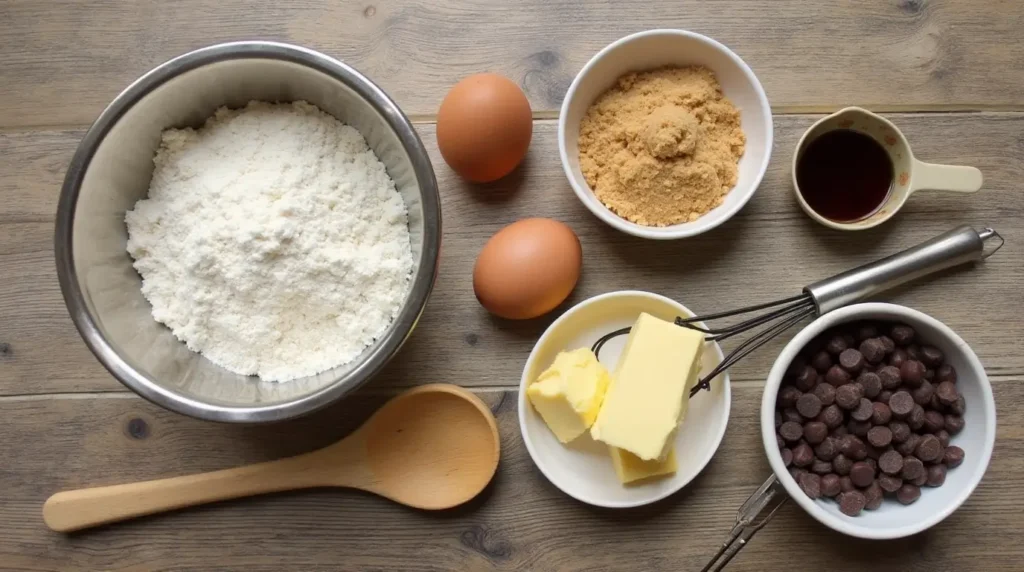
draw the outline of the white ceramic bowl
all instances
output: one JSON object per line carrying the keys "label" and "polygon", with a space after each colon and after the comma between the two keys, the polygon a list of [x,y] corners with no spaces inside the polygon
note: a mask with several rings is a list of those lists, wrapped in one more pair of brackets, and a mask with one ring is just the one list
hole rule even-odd
{"label": "white ceramic bowl", "polygon": [[[771,110],[765,93],[758,79],[742,59],[721,43],[700,34],[680,30],[663,29],[640,32],[623,38],[605,47],[586,64],[573,81],[562,104],[559,120],[559,149],[563,168],[576,195],[598,218],[621,231],[637,236],[654,239],[677,239],[696,235],[716,227],[730,218],[746,204],[759,185],[768,166],[773,144],[773,126]],[[747,139],[746,150],[739,163],[738,182],[721,205],[695,221],[664,227],[638,225],[618,216],[601,203],[587,184],[580,170],[578,145],[579,125],[589,106],[623,74],[671,65],[706,65],[716,74],[724,93],[741,110],[741,123]]]}
{"label": "white ceramic bowl", "polygon": [[[728,373],[713,379],[710,391],[703,391],[691,399],[688,413],[674,439],[679,470],[672,476],[633,485],[621,485],[616,475],[606,446],[591,439],[588,432],[569,444],[561,444],[526,398],[526,389],[553,361],[558,352],[591,346],[602,335],[633,324],[642,311],[666,320],[692,315],[684,306],[666,297],[641,291],[621,291],[600,295],[581,302],[562,315],[542,335],[528,358],[521,377],[518,405],[520,429],[529,454],[542,473],[557,487],[567,494],[583,502],[602,507],[621,508],[645,505],[669,496],[691,482],[707,464],[719,447],[727,426],[731,399]],[[621,336],[606,343],[599,355],[601,362],[610,370],[614,369],[627,337]],[[702,372],[710,371],[724,358],[717,343],[709,343],[705,350]]]}
{"label": "white ceramic bowl", "polygon": [[[869,539],[894,539],[916,534],[938,523],[955,511],[973,492],[987,469],[994,446],[996,423],[996,412],[990,384],[981,362],[963,339],[941,322],[919,311],[892,304],[868,303],[849,306],[826,314],[807,326],[785,347],[769,373],[761,407],[761,424],[764,446],[772,469],[791,497],[815,519],[835,530],[852,536]],[[966,454],[963,464],[949,471],[944,484],[936,488],[923,487],[920,499],[907,507],[886,498],[879,510],[865,511],[855,517],[846,516],[838,510],[838,504],[831,500],[812,500],[803,493],[784,465],[776,440],[774,421],[775,402],[785,371],[798,352],[817,335],[836,325],[864,319],[873,319],[903,322],[915,328],[920,339],[940,349],[958,373],[957,385],[966,400],[965,428],[951,439],[951,443],[963,448]]]}

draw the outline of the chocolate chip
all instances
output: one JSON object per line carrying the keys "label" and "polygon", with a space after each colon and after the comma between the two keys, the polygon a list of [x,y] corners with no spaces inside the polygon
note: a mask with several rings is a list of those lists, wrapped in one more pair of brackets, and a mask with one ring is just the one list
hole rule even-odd
{"label": "chocolate chip", "polygon": [[856,490],[856,488],[849,476],[841,476],[840,479],[840,487],[842,493],[848,492]]}
{"label": "chocolate chip", "polygon": [[837,439],[833,437],[828,437],[816,446],[814,450],[817,458],[826,461],[832,461],[838,453],[839,449]]}
{"label": "chocolate chip", "polygon": [[899,368],[903,363],[909,359],[906,351],[901,348],[896,348],[889,357],[888,363],[892,366]]}
{"label": "chocolate chip", "polygon": [[842,336],[836,335],[831,338],[826,345],[826,351],[831,354],[838,356],[849,347],[848,343]]}
{"label": "chocolate chip", "polygon": [[851,419],[846,426],[849,433],[862,439],[866,438],[868,432],[872,426],[871,420],[861,421]]}
{"label": "chocolate chip", "polygon": [[857,384],[847,384],[839,387],[836,391],[836,403],[841,409],[852,410],[858,407],[863,396],[863,390]]}
{"label": "chocolate chip", "polygon": [[861,461],[853,464],[850,471],[850,477],[855,486],[862,487],[866,487],[872,483],[876,474],[869,463]]}
{"label": "chocolate chip", "polygon": [[909,344],[914,340],[915,334],[914,329],[909,326],[901,324],[896,324],[890,330],[889,335],[897,346],[905,346]]}
{"label": "chocolate chip", "polygon": [[872,399],[878,396],[882,389],[882,383],[878,374],[873,372],[862,372],[857,379],[857,384],[861,386],[865,397]]}
{"label": "chocolate chip", "polygon": [[906,349],[908,360],[913,360],[920,361],[921,356],[920,351],[920,346],[916,344],[910,344]]}
{"label": "chocolate chip", "polygon": [[923,429],[930,433],[938,433],[944,429],[944,417],[942,413],[933,410],[929,410],[925,412]]}
{"label": "chocolate chip", "polygon": [[938,384],[935,392],[941,404],[948,406],[954,405],[960,396],[955,384],[949,381],[945,381]]}
{"label": "chocolate chip", "polygon": [[917,501],[920,496],[920,488],[911,484],[904,484],[896,493],[896,497],[899,502],[904,505],[909,505]]}
{"label": "chocolate chip", "polygon": [[782,420],[781,412],[777,409],[774,413],[774,419],[776,431],[780,428],[783,421]]}
{"label": "chocolate chip", "polygon": [[958,398],[956,402],[948,407],[949,412],[958,415],[963,416],[966,411],[966,406],[965,397],[961,394]]}
{"label": "chocolate chip", "polygon": [[777,444],[780,449],[781,449],[786,447],[786,443],[784,438],[783,438],[781,434],[777,433],[776,432]]}
{"label": "chocolate chip", "polygon": [[897,475],[902,471],[904,462],[903,456],[898,451],[888,451],[879,458],[878,463],[880,470],[884,473],[891,475]]}
{"label": "chocolate chip", "polygon": [[904,443],[912,433],[908,425],[901,421],[891,421],[888,426],[893,434],[893,442],[897,444]]}
{"label": "chocolate chip", "polygon": [[832,365],[825,375],[825,381],[835,387],[839,387],[850,382],[851,378],[850,374],[838,365]]}
{"label": "chocolate chip", "polygon": [[826,407],[834,403],[835,397],[835,387],[827,383],[820,383],[813,389],[813,394],[816,395],[821,402],[822,406]]}
{"label": "chocolate chip", "polygon": [[802,355],[797,355],[792,361],[787,369],[786,374],[789,378],[796,377],[800,373],[807,364],[807,363]]}
{"label": "chocolate chip", "polygon": [[864,489],[863,493],[866,499],[865,510],[875,510],[879,508],[883,501],[883,491],[877,481],[873,481]]}
{"label": "chocolate chip", "polygon": [[921,436],[915,433],[911,433],[905,441],[895,446],[895,449],[905,456],[912,455],[920,441]]}
{"label": "chocolate chip", "polygon": [[888,493],[894,493],[899,490],[903,483],[902,479],[897,476],[883,474],[878,477],[878,484],[882,490]]}
{"label": "chocolate chip", "polygon": [[813,460],[811,467],[811,472],[819,475],[823,475],[828,474],[832,472],[832,466],[830,462],[818,460]]}
{"label": "chocolate chip", "polygon": [[792,386],[787,385],[781,388],[777,397],[776,406],[780,408],[790,408],[794,407],[797,400],[802,394],[799,390]]}
{"label": "chocolate chip", "polygon": [[945,448],[949,446],[950,438],[950,434],[943,429],[937,432],[936,435],[939,440],[941,445]]}
{"label": "chocolate chip", "polygon": [[939,382],[950,381],[948,382],[956,383],[957,379],[957,374],[955,368],[948,364],[944,364],[937,367],[934,381]]}
{"label": "chocolate chip", "polygon": [[875,402],[871,405],[873,410],[872,415],[871,422],[876,425],[885,425],[889,423],[892,417],[890,407],[885,403]]}
{"label": "chocolate chip", "polygon": [[888,446],[878,447],[871,445],[869,442],[866,447],[867,449],[867,458],[877,461],[881,455],[888,451],[891,448]]}
{"label": "chocolate chip", "polygon": [[963,462],[965,455],[964,449],[954,445],[946,448],[944,453],[943,462],[950,468],[956,468]]}
{"label": "chocolate chip", "polygon": [[915,456],[921,460],[928,463],[937,462],[941,459],[944,453],[944,449],[936,436],[928,434],[922,437],[915,450]]}
{"label": "chocolate chip", "polygon": [[900,367],[900,372],[903,383],[911,388],[915,388],[921,385],[925,369],[924,364],[919,361],[911,359],[904,362]]}
{"label": "chocolate chip", "polygon": [[915,403],[910,413],[907,417],[906,420],[912,431],[917,431],[923,427],[925,416],[924,409],[919,405]]}
{"label": "chocolate chip", "polygon": [[791,450],[787,448],[782,448],[780,454],[784,464],[784,466],[789,467],[792,463],[793,456]]}
{"label": "chocolate chip", "polygon": [[839,364],[846,370],[852,374],[856,374],[863,368],[865,361],[863,354],[858,349],[848,348],[839,355]]}
{"label": "chocolate chip", "polygon": [[779,429],[779,432],[786,441],[791,442],[796,442],[803,438],[803,426],[799,423],[791,421],[785,421]]}
{"label": "chocolate chip", "polygon": [[895,349],[895,343],[889,336],[883,335],[878,338],[882,344],[886,354],[887,355],[891,354]]}
{"label": "chocolate chip", "polygon": [[929,368],[936,368],[942,365],[945,358],[943,352],[934,346],[924,345],[920,351],[920,360]]}
{"label": "chocolate chip", "polygon": [[893,392],[889,390],[883,389],[876,399],[877,402],[888,404],[888,403],[891,398]]}
{"label": "chocolate chip", "polygon": [[901,475],[904,480],[913,480],[918,478],[923,474],[925,474],[925,468],[923,462],[919,459],[913,456],[907,456],[904,459]]}
{"label": "chocolate chip", "polygon": [[842,437],[850,433],[845,425],[841,425],[833,430],[832,435],[837,438]]}
{"label": "chocolate chip", "polygon": [[858,407],[851,412],[851,416],[854,420],[861,421],[867,421],[871,419],[874,411],[872,402],[866,398],[861,398]]}
{"label": "chocolate chip", "polygon": [[806,392],[812,390],[817,383],[818,379],[818,375],[815,369],[808,365],[803,368],[793,380],[793,384],[799,391]]}
{"label": "chocolate chip", "polygon": [[953,414],[947,414],[944,418],[944,428],[952,435],[958,434],[964,427],[965,423],[963,417]]}
{"label": "chocolate chip", "polygon": [[927,482],[928,477],[928,473],[927,469],[921,473],[918,477],[908,482],[913,485],[919,487],[924,486]]}
{"label": "chocolate chip", "polygon": [[827,351],[822,350],[822,351],[817,352],[811,360],[810,364],[820,374],[824,375],[833,364],[832,358]]}
{"label": "chocolate chip", "polygon": [[841,476],[845,476],[848,475],[853,465],[853,461],[841,453],[833,457],[832,464],[835,473]]}
{"label": "chocolate chip", "polygon": [[791,422],[801,423],[803,422],[803,418],[795,408],[790,407],[783,409],[782,414],[784,422]]}
{"label": "chocolate chip", "polygon": [[935,391],[935,387],[928,381],[924,379],[919,387],[913,390],[912,395],[916,403],[922,406],[929,406]]}
{"label": "chocolate chip", "polygon": [[810,446],[806,443],[800,443],[795,447],[793,449],[793,464],[802,468],[811,465],[814,459],[814,453]]}
{"label": "chocolate chip", "polygon": [[880,367],[876,372],[881,382],[883,389],[893,390],[897,388],[901,385],[902,381],[900,370],[898,367],[891,365]]}
{"label": "chocolate chip", "polygon": [[862,342],[869,338],[874,338],[878,336],[878,329],[873,323],[865,322],[858,325],[855,330],[855,336],[858,341]]}
{"label": "chocolate chip", "polygon": [[821,477],[820,490],[821,488],[821,494],[826,497],[833,498],[838,495],[841,491],[840,476],[830,473]]}
{"label": "chocolate chip", "polygon": [[860,343],[859,350],[863,357],[868,363],[875,364],[882,362],[885,356],[885,348],[882,343],[882,342],[874,338],[869,338]]}
{"label": "chocolate chip", "polygon": [[800,487],[809,498],[816,499],[821,496],[820,486],[821,480],[819,475],[811,473],[802,474],[798,482]]}
{"label": "chocolate chip", "polygon": [[837,405],[833,404],[824,408],[820,414],[817,420],[822,422],[830,429],[835,429],[841,426],[843,422],[843,414]]}
{"label": "chocolate chip", "polygon": [[839,448],[842,455],[855,461],[863,460],[867,454],[866,444],[858,437],[854,435],[845,435],[840,442]]}
{"label": "chocolate chip", "polygon": [[804,418],[811,419],[815,418],[822,411],[822,404],[820,399],[813,393],[805,393],[797,400],[796,409]]}
{"label": "chocolate chip", "polygon": [[945,407],[939,400],[937,395],[933,392],[932,398],[929,403],[930,408],[936,411],[944,411]]}
{"label": "chocolate chip", "polygon": [[882,426],[875,426],[868,431],[867,438],[869,443],[874,447],[884,447],[889,445],[892,441],[892,432],[888,427]]}
{"label": "chocolate chip", "polygon": [[925,380],[930,381],[934,379],[935,374],[935,370],[929,368],[925,370],[925,372],[923,376]]}
{"label": "chocolate chip", "polygon": [[[910,414],[915,404],[912,396],[907,391],[898,391],[892,395],[888,403],[893,415],[898,418],[903,418]],[[837,401],[842,407],[842,403],[837,392]]]}
{"label": "chocolate chip", "polygon": [[947,473],[947,467],[941,464],[938,464],[928,467],[926,485],[932,487],[937,487],[944,484]]}
{"label": "chocolate chip", "polygon": [[824,423],[816,421],[812,421],[805,424],[803,428],[803,433],[804,437],[809,444],[813,446],[822,443],[828,435],[828,428]]}
{"label": "chocolate chip", "polygon": [[859,491],[852,491],[841,493],[839,500],[840,511],[847,516],[857,516],[866,507],[866,497]]}

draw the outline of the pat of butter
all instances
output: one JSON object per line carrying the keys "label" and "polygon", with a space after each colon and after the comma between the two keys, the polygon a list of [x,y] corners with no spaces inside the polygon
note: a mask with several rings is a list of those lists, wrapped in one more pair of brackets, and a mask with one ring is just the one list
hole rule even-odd
{"label": "pat of butter", "polygon": [[540,375],[527,389],[527,395],[533,406],[561,443],[568,443],[583,434],[594,422],[611,380],[609,373],[589,348],[581,348],[573,351],[559,353],[551,366]]}
{"label": "pat of butter", "polygon": [[591,429],[591,437],[614,447],[624,449],[645,461],[663,460],[672,447],[670,441],[686,414],[690,390],[695,386],[700,369],[704,344],[704,334],[642,313],[632,328],[601,409]]}
{"label": "pat of butter", "polygon": [[674,448],[670,448],[668,453],[663,460],[645,461],[627,451],[614,447],[608,447],[617,476],[622,484],[628,484],[651,478],[674,474],[677,469],[677,463]]}

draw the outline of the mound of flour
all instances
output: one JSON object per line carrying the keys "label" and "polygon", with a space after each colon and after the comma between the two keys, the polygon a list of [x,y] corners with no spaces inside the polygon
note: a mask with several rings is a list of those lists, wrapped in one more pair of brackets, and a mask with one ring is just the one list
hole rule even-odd
{"label": "mound of flour", "polygon": [[409,289],[413,265],[406,207],[384,167],[357,131],[307,103],[275,104],[253,102],[241,110],[220,109],[201,129],[174,129],[163,132],[148,196],[125,215],[129,236],[127,249],[143,279],[142,292],[152,305],[154,318],[168,326],[188,347],[231,371],[277,382],[311,375],[351,361],[385,331],[398,312]]}

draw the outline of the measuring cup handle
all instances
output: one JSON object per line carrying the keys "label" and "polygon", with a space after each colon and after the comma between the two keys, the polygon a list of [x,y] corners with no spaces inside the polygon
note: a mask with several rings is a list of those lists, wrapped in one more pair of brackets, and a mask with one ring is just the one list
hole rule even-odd
{"label": "measuring cup handle", "polygon": [[978,191],[982,187],[983,179],[981,171],[977,168],[966,166],[943,165],[935,164],[914,160],[910,192],[915,192],[919,190],[932,190],[971,193]]}

